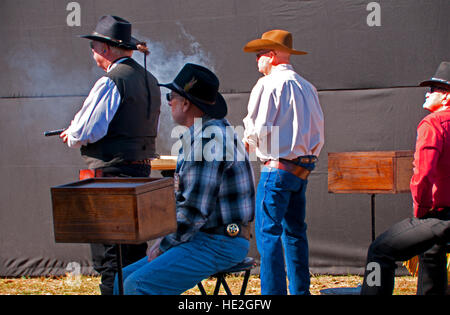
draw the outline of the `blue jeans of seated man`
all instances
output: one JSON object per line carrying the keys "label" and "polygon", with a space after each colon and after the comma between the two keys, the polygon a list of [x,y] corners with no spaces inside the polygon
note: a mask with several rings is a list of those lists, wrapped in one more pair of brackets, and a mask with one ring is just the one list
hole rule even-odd
{"label": "blue jeans of seated man", "polygon": [[[261,257],[260,275],[261,281],[261,295],[287,295],[285,263],[289,282],[289,292],[293,295],[308,295],[310,284],[308,246],[305,218],[307,180],[302,179],[286,171],[273,168],[263,167],[257,190],[255,221],[255,232],[257,247]],[[297,164],[312,171],[316,163],[306,164]]]}
{"label": "blue jeans of seated man", "polygon": [[[238,237],[234,238],[222,235],[210,234],[198,232],[190,241],[171,248],[151,262],[145,257],[137,262],[123,269],[124,295],[178,295],[193,287],[202,280],[220,271],[231,267],[243,261],[247,254],[249,249],[249,243],[246,239]],[[118,277],[116,276],[114,288],[114,294],[118,294]]]}

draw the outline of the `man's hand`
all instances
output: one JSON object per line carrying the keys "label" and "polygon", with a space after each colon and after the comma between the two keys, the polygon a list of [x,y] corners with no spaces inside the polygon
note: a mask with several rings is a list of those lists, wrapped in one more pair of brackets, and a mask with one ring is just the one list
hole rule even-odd
{"label": "man's hand", "polygon": [[61,133],[59,137],[63,140],[63,143],[67,143],[68,139],[67,129],[66,131],[65,129],[65,131]]}
{"label": "man's hand", "polygon": [[244,142],[245,148],[248,154],[249,152],[250,154],[249,148],[250,150],[249,145],[247,142]]}
{"label": "man's hand", "polygon": [[252,144],[251,146],[247,141],[243,141],[245,147],[245,151],[246,150],[248,154],[254,153],[256,150],[256,146]]}
{"label": "man's hand", "polygon": [[150,248],[148,248],[146,253],[148,257],[148,261],[150,262],[159,256],[163,253],[159,248],[162,238],[160,238],[156,240]]}

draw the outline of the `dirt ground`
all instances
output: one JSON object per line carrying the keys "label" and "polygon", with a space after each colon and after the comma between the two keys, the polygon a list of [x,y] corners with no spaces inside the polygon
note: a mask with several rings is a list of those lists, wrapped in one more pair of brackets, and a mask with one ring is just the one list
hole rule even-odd
{"label": "dirt ground", "polygon": [[[100,295],[98,285],[100,281],[100,277],[92,277],[82,276],[74,277],[68,276],[55,278],[47,277],[31,278],[27,277],[17,278],[6,278],[0,279],[0,295]],[[347,276],[335,276],[320,275],[311,277],[311,285],[310,290],[312,295],[321,295],[320,291],[324,289],[346,287],[355,287],[362,282],[362,277],[349,275]],[[403,276],[396,278],[395,295],[415,295],[417,281],[416,277]],[[252,275],[249,280],[246,295],[260,295],[260,278],[256,275]],[[227,277],[227,282],[233,294],[239,294],[242,283],[243,276],[231,275]],[[208,294],[212,294],[215,286],[215,279],[206,279],[202,282]],[[185,292],[184,295],[199,295],[200,291],[196,287]],[[224,288],[221,288],[220,294],[225,294]]]}

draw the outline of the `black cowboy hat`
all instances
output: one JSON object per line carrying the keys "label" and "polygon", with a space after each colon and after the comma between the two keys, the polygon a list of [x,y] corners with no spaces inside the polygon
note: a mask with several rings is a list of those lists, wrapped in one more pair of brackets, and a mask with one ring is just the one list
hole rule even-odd
{"label": "black cowboy hat", "polygon": [[227,105],[225,100],[222,95],[218,92],[219,88],[219,81],[216,75],[208,69],[199,65],[188,63],[181,70],[172,83],[164,84],[159,84],[159,86],[163,86],[181,95],[190,101],[208,115],[213,118],[220,119],[225,117],[227,113]]}
{"label": "black cowboy hat", "polygon": [[443,88],[447,90],[450,90],[450,62],[443,61],[439,66],[434,76],[429,80],[424,81],[420,83],[420,86],[438,86]]}
{"label": "black cowboy hat", "polygon": [[137,45],[141,42],[131,36],[132,28],[131,23],[124,19],[116,16],[107,15],[101,17],[98,23],[94,32],[90,35],[81,35],[80,37],[107,43],[109,45],[127,49],[132,50],[137,50]]}

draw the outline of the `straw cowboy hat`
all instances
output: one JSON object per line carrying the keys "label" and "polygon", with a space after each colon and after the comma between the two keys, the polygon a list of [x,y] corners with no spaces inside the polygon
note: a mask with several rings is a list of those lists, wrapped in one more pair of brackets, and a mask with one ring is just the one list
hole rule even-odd
{"label": "straw cowboy hat", "polygon": [[434,76],[429,80],[424,81],[420,83],[420,86],[439,86],[447,90],[450,90],[450,62],[443,61],[439,66]]}
{"label": "straw cowboy hat", "polygon": [[219,81],[216,75],[208,69],[199,65],[188,63],[183,68],[176,77],[172,83],[164,84],[158,84],[159,86],[163,86],[177,93],[186,98],[208,115],[213,118],[220,119],[225,117],[227,113],[227,105],[225,100],[222,95],[218,92],[219,88]]}
{"label": "straw cowboy hat", "polygon": [[290,53],[296,55],[303,55],[308,53],[306,52],[293,49],[293,40],[292,35],[290,32],[283,30],[270,30],[272,31],[265,32],[260,39],[253,40],[246,44],[244,48],[244,52],[253,53],[263,50],[278,50]]}
{"label": "straw cowboy hat", "polygon": [[137,45],[141,43],[140,41],[131,36],[132,31],[132,27],[131,23],[124,19],[116,16],[107,15],[101,17],[97,25],[95,30],[92,34],[88,35],[81,35],[80,37],[107,43],[109,45],[131,50],[138,50]]}

